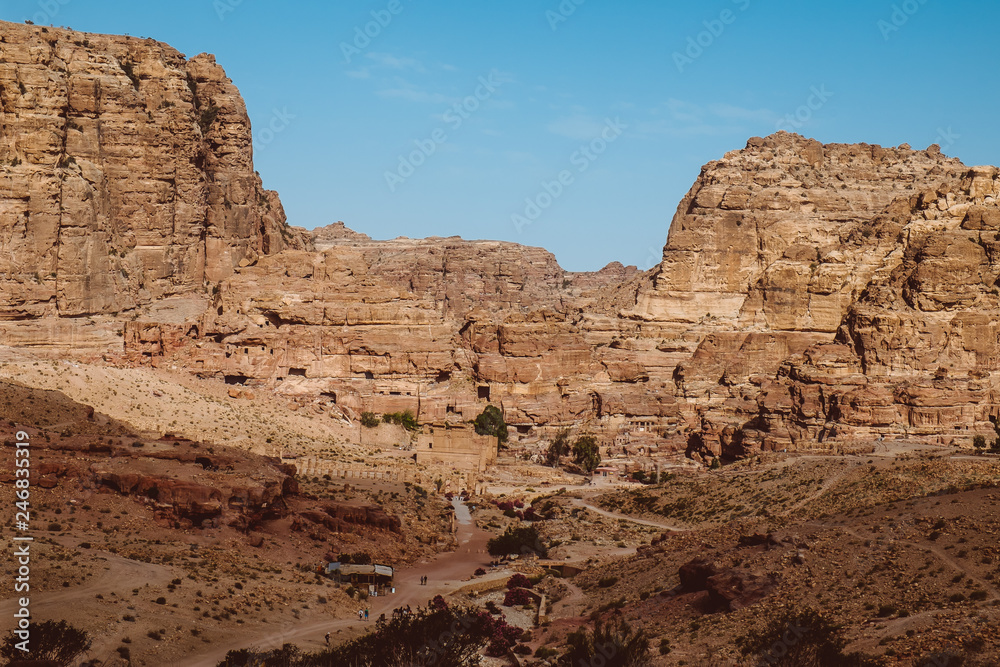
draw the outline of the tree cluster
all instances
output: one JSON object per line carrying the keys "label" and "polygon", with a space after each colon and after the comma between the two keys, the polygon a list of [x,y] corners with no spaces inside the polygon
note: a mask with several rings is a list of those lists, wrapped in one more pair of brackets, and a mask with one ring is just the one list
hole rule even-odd
{"label": "tree cluster", "polygon": [[561,458],[572,453],[576,464],[588,473],[592,472],[600,465],[601,459],[600,449],[596,438],[591,435],[584,435],[580,437],[570,447],[570,439],[569,430],[562,430],[556,436],[548,448],[546,455],[546,464],[552,467],[558,467]]}

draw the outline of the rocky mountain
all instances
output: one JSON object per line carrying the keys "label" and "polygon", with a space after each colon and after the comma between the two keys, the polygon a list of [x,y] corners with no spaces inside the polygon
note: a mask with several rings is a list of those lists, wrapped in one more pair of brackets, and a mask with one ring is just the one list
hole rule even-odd
{"label": "rocky mountain", "polygon": [[[697,458],[740,457],[760,450],[820,448],[892,436],[968,444],[975,433],[992,433],[998,354],[1000,187],[997,168],[968,168],[937,149],[824,144],[788,133],[751,139],[746,147],[705,166],[672,221],[661,264],[646,273],[615,263],[596,273],[565,273],[550,252],[509,243],[451,238],[375,240],[340,223],[310,232],[287,227],[277,194],[265,191],[253,169],[250,127],[240,95],[210,55],[189,59],[157,42],[0,23],[0,97],[4,132],[0,148],[1,340],[74,354],[82,345],[116,363],[177,365],[202,376],[268,389],[295,399],[322,400],[351,420],[364,411],[412,410],[424,421],[469,420],[489,402],[500,405],[519,437],[530,439],[567,426],[596,433],[613,452],[686,451]],[[78,315],[97,314],[96,333],[80,327]]]}
{"label": "rocky mountain", "polygon": [[239,92],[210,54],[188,59],[171,47],[150,39],[97,35],[37,26],[0,23],[0,280],[0,319],[71,317],[125,311],[171,295],[202,290],[227,278],[234,270],[288,247],[304,247],[303,239],[287,227],[278,194],[264,190],[253,168],[250,123]]}

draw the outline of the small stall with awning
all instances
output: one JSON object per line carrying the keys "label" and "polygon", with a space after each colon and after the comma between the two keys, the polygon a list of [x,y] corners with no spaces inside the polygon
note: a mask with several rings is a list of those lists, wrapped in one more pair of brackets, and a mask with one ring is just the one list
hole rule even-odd
{"label": "small stall with awning", "polygon": [[353,564],[334,562],[326,565],[326,572],[328,576],[332,576],[338,583],[349,583],[357,587],[367,586],[370,594],[377,595],[384,595],[386,587],[391,587],[393,581],[394,571],[391,566],[376,564]]}

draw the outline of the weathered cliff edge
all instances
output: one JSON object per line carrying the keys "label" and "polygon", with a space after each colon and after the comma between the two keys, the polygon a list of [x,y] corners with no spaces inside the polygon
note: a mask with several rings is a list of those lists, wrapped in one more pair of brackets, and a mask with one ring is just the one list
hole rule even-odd
{"label": "weathered cliff edge", "polygon": [[0,318],[15,319],[106,314],[128,310],[171,295],[207,289],[233,274],[233,269],[288,247],[305,247],[300,235],[287,227],[278,194],[264,190],[253,168],[250,124],[242,97],[212,56],[204,54],[189,60],[171,47],[150,39],[100,35],[0,22],[0,244]]}
{"label": "weathered cliff edge", "polygon": [[565,273],[549,252],[508,243],[443,239],[374,241],[339,224],[309,233],[286,226],[276,194],[265,192],[253,170],[249,123],[238,93],[209,55],[185,58],[158,42],[0,24],[0,91],[4,129],[0,155],[0,296],[0,341],[66,355],[102,355],[117,363],[178,365],[199,374],[262,387],[347,415],[412,409],[425,421],[471,419],[489,402],[500,404],[522,438],[571,424],[600,434],[606,444],[638,451],[686,451],[698,457],[739,457],[763,449],[804,449],[897,436],[967,444],[975,433],[991,433],[997,406],[1000,217],[998,169],[968,168],[932,147],[924,151],[864,145],[825,145],[786,132],[758,139],[704,168],[672,221],[661,264],[647,273],[615,263],[596,273]]}

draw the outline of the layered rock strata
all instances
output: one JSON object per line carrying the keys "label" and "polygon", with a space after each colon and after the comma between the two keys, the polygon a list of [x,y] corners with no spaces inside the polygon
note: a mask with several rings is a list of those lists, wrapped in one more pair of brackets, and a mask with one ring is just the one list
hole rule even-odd
{"label": "layered rock strata", "polygon": [[233,274],[234,268],[289,247],[304,247],[302,237],[288,228],[278,195],[265,190],[253,168],[250,124],[241,95],[212,56],[204,54],[188,60],[176,50],[154,40],[89,34],[54,28],[0,22],[0,231],[0,319],[11,320],[105,314],[125,311],[170,295],[208,289]]}
{"label": "layered rock strata", "polygon": [[998,178],[996,168],[969,168],[931,148],[825,145],[786,132],[759,139],[705,166],[672,220],[661,264],[647,273],[615,263],[595,273],[566,273],[545,250],[498,242],[443,239],[376,241],[339,223],[308,234],[286,226],[278,197],[264,190],[253,169],[249,121],[240,95],[210,55],[190,59],[153,41],[0,23],[0,272],[0,342],[72,355],[83,349],[131,364],[173,364],[233,384],[269,389],[353,420],[362,412],[414,411],[423,422],[469,421],[488,403],[499,404],[520,439],[571,426],[596,432],[610,451],[635,455],[684,450],[701,459],[896,437],[963,443],[993,430],[998,364]]}

